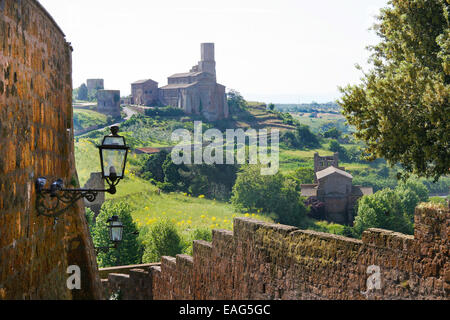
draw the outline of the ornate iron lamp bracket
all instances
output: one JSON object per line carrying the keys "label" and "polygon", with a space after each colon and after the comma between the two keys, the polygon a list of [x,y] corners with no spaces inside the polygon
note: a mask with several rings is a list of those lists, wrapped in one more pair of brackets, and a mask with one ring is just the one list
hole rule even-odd
{"label": "ornate iron lamp bracket", "polygon": [[50,189],[44,189],[46,182],[46,178],[39,178],[36,182],[36,189],[37,193],[36,202],[36,208],[39,216],[43,216],[56,219],[55,221],[68,210],[79,200],[84,198],[90,202],[94,202],[100,192],[106,192],[115,195],[116,191],[115,185],[120,181],[116,181],[110,185],[110,188],[106,190],[100,189],[66,189],[62,187],[63,183],[62,180],[57,180],[52,184]]}

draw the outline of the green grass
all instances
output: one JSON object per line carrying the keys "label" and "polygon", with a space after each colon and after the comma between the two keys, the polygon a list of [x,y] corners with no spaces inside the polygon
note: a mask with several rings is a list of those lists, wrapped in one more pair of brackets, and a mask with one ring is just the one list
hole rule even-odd
{"label": "green grass", "polygon": [[[202,197],[196,198],[189,195],[181,193],[159,194],[158,189],[149,182],[136,176],[134,166],[128,165],[126,172],[126,178],[120,182],[117,188],[117,193],[114,195],[106,194],[106,201],[126,201],[131,205],[133,218],[140,228],[149,227],[161,219],[166,218],[174,222],[177,227],[182,234],[186,234],[196,228],[224,229],[232,230],[233,226],[233,219],[236,217],[249,217],[259,220],[273,222],[270,218],[262,215],[249,213],[239,213],[235,211],[231,204],[219,201],[207,199]],[[91,172],[100,172],[100,168],[98,151],[92,142],[87,139],[80,139],[75,144],[75,155],[80,185],[84,185],[89,178]],[[128,155],[136,159],[138,155]]]}
{"label": "green grass", "polygon": [[339,235],[343,235],[345,227],[343,225],[332,223],[326,222],[328,221],[316,221],[311,229],[322,232]]}
{"label": "green grass", "polygon": [[[79,142],[75,142],[75,151],[76,167],[79,179],[80,185],[81,187],[87,182],[89,178],[91,173],[96,172],[101,172],[100,159],[98,150],[95,146],[90,140],[86,139],[80,139]],[[98,143],[100,144],[100,140]]]}
{"label": "green grass", "polygon": [[93,126],[108,125],[108,117],[104,114],[92,110],[86,109],[74,109],[74,130],[82,130]]}
{"label": "green grass", "polygon": [[299,167],[314,167],[314,155],[317,151],[322,156],[328,156],[333,155],[333,152],[323,149],[300,150],[296,150],[280,147],[280,171],[284,173],[290,173],[294,171]]}

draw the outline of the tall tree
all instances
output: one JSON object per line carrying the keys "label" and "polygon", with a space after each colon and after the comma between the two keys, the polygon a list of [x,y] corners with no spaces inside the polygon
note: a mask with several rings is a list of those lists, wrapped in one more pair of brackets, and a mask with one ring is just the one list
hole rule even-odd
{"label": "tall tree", "polygon": [[391,0],[386,8],[381,10],[375,29],[381,41],[378,45],[371,47],[372,55],[369,61],[373,68],[364,74],[361,84],[340,89],[344,95],[339,102],[349,123],[357,127],[356,136],[367,143],[366,159],[371,160],[383,157],[391,164],[399,163],[404,167],[406,175],[413,173],[420,176],[433,177],[437,180],[442,176],[449,173],[450,161],[450,53],[449,2],[445,0],[417,0],[411,1]]}
{"label": "tall tree", "polygon": [[83,83],[78,89],[77,99],[79,100],[86,101],[88,100],[88,91],[87,86]]}
{"label": "tall tree", "polygon": [[119,217],[124,226],[123,233],[123,239],[116,249],[112,249],[107,252],[99,252],[97,258],[98,263],[100,267],[109,267],[121,265],[129,265],[141,263],[143,253],[143,249],[142,245],[138,239],[138,228],[134,222],[131,213],[131,208],[127,202],[113,202],[109,201],[103,204],[101,211],[94,225],[88,212],[88,223],[89,221],[94,244],[97,247],[103,247],[110,246],[109,231],[107,220],[114,215]]}

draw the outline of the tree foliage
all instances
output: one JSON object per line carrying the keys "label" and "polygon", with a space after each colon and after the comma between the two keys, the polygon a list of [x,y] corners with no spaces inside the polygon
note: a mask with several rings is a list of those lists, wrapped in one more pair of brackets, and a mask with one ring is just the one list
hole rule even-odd
{"label": "tree foliage", "polygon": [[420,182],[409,179],[405,182],[401,183],[394,189],[387,188],[379,191],[371,195],[362,197],[358,204],[358,209],[354,224],[354,231],[359,237],[366,228],[381,228],[409,234],[413,234],[414,218],[415,209],[420,202],[425,202],[429,200],[428,196],[428,192],[424,185]]}
{"label": "tree foliage", "polygon": [[339,139],[342,134],[343,133],[336,128],[337,127],[332,127],[332,128],[325,132],[324,135],[325,138]]}
{"label": "tree foliage", "polygon": [[450,161],[450,105],[449,101],[450,87],[450,33],[448,11],[448,1],[442,0],[417,0],[413,1],[391,0],[388,7],[381,10],[375,29],[381,41],[378,45],[371,47],[372,55],[369,61],[372,65],[372,69],[364,74],[361,84],[342,88],[343,96],[339,104],[343,107],[343,111],[350,124],[355,126],[357,130],[356,136],[367,143],[367,160],[383,157],[391,164],[401,163],[407,175],[413,173],[420,176],[433,177],[437,180],[442,176],[449,173]]}
{"label": "tree foliage", "polygon": [[280,139],[284,143],[289,147],[294,148],[313,148],[320,147],[320,142],[317,136],[311,131],[309,126],[301,125],[301,124],[297,126],[295,131],[286,131],[282,134]]}
{"label": "tree foliage", "polygon": [[88,217],[88,223],[90,219],[91,233],[95,247],[106,247],[111,246],[109,231],[107,220],[113,216],[118,216],[124,226],[123,233],[123,240],[119,244],[117,249],[111,249],[107,252],[99,252],[97,256],[99,267],[108,267],[126,265],[141,264],[143,249],[142,245],[138,239],[138,229],[132,219],[130,206],[126,201],[116,202],[107,201],[103,205],[94,225],[92,220],[91,213],[87,211]]}
{"label": "tree foliage", "polygon": [[175,256],[182,253],[183,249],[183,244],[182,239],[178,232],[174,223],[167,219],[162,219],[152,226],[150,230],[144,236],[145,251],[143,257],[143,262],[146,263],[160,262],[162,256]]}
{"label": "tree foliage", "polygon": [[87,101],[88,99],[88,91],[87,86],[83,83],[78,89],[77,94],[77,98],[78,100]]}
{"label": "tree foliage", "polygon": [[239,92],[235,90],[230,90],[227,94],[227,100],[229,108],[232,113],[234,113],[245,110],[247,106],[247,103]]}
{"label": "tree foliage", "polygon": [[295,181],[285,178],[281,173],[265,176],[260,174],[260,166],[252,165],[246,165],[239,173],[235,184],[233,188],[233,195],[231,201],[237,209],[251,211],[255,212],[259,210],[267,214],[274,214],[277,221],[281,223],[300,227],[304,225],[307,211],[299,192],[297,190]]}

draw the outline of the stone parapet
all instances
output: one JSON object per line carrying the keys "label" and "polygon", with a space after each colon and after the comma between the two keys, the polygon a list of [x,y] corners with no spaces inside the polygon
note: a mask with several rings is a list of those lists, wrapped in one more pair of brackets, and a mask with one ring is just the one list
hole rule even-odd
{"label": "stone parapet", "polygon": [[[153,266],[143,288],[152,287],[152,298],[157,300],[178,299],[201,300],[272,300],[276,299],[293,300],[308,300],[325,299],[329,300],[406,299],[449,299],[450,267],[448,250],[450,211],[430,205],[421,205],[416,210],[416,228],[415,237],[381,229],[369,229],[363,233],[362,241],[345,237],[252,220],[247,218],[234,219],[234,232],[223,230],[214,230],[212,243],[201,241],[194,241],[193,257],[179,255],[175,258],[163,257],[161,267]],[[141,299],[140,290],[136,290],[129,298]],[[130,280],[129,285],[136,285]]]}

